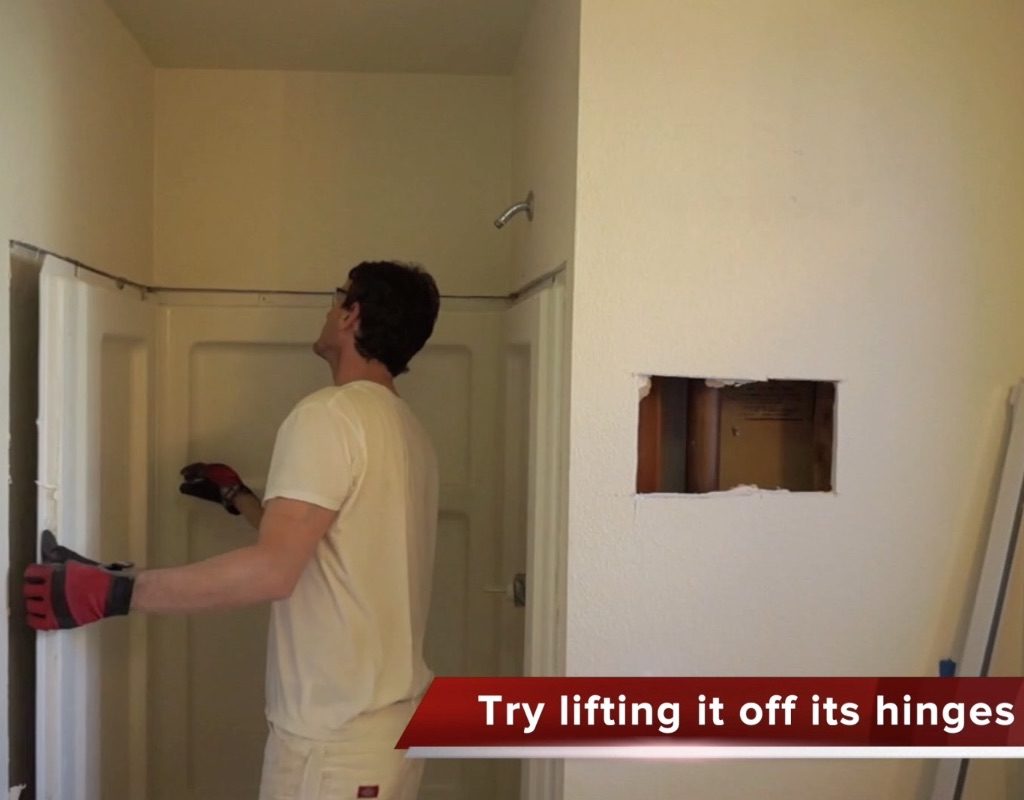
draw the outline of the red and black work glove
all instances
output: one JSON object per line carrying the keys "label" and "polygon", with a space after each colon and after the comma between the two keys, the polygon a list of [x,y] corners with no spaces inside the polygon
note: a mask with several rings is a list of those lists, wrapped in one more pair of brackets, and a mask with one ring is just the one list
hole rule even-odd
{"label": "red and black work glove", "polygon": [[129,614],[135,578],[124,573],[133,565],[126,563],[101,564],[58,544],[51,531],[44,531],[41,540],[41,563],[29,565],[24,572],[23,592],[28,624],[36,630],[50,630],[74,628],[112,616]]}
{"label": "red and black work glove", "polygon": [[240,513],[233,501],[236,496],[241,493],[252,494],[251,490],[244,484],[235,470],[225,464],[196,462],[185,466],[180,472],[184,480],[178,489],[181,493],[221,504],[232,514],[236,515]]}

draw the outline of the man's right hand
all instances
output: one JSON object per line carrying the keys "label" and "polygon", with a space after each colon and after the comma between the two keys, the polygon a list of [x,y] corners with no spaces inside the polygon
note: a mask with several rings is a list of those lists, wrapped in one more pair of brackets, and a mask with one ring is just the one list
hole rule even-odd
{"label": "man's right hand", "polygon": [[180,472],[184,480],[178,489],[181,493],[224,505],[229,513],[236,515],[240,513],[234,502],[235,497],[241,493],[252,494],[235,470],[223,463],[212,463],[196,462],[185,466]]}
{"label": "man's right hand", "polygon": [[133,565],[125,563],[103,564],[87,558],[66,547],[58,545],[55,536],[48,530],[41,534],[41,563],[31,564],[24,571],[23,593],[28,625],[37,630],[52,630],[74,628],[108,617],[128,614],[130,610],[135,578],[125,571]]}

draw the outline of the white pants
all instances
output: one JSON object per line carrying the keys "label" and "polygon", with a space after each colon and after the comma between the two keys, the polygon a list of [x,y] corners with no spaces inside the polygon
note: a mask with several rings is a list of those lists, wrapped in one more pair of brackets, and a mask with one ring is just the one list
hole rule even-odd
{"label": "white pants", "polygon": [[347,725],[337,738],[330,741],[311,740],[293,736],[272,726],[266,745],[259,800],[357,800],[370,797],[379,800],[415,800],[423,768],[423,761],[406,759],[404,751],[395,750],[394,746],[412,715],[418,701],[408,701],[358,718]]}

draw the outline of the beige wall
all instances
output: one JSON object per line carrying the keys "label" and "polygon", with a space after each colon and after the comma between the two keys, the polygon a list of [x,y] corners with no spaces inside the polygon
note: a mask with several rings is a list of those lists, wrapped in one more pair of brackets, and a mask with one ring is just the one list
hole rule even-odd
{"label": "beige wall", "polygon": [[[0,285],[7,286],[11,275],[6,243],[13,239],[26,241],[141,281],[151,276],[153,68],[110,10],[100,0],[0,0],[0,248]],[[9,430],[9,377],[9,292],[0,293],[0,429]],[[10,764],[0,757],[0,786],[8,787],[8,779],[25,781],[32,768],[27,742],[15,741]],[[15,736],[30,735],[21,724],[31,710],[21,703],[28,699],[23,686],[11,686]],[[31,640],[16,636],[12,643],[16,674],[21,676],[29,665]],[[7,686],[0,693],[0,753],[8,753]],[[0,492],[0,540],[8,541],[8,491]],[[0,447],[0,481],[7,486],[8,447]],[[0,663],[8,664],[7,629],[0,632]],[[9,547],[0,548],[0,571],[7,575]],[[13,542],[14,552],[24,558],[25,542]],[[13,564],[12,573],[20,573],[21,564]]]}
{"label": "beige wall", "polygon": [[[579,176],[573,309],[568,670],[584,674],[933,674],[960,630],[1000,450],[1007,390],[1024,372],[1024,148],[1024,117],[1019,77],[1024,71],[1024,6],[999,0],[879,3],[785,1],[736,3],[586,0],[582,5]],[[757,494],[743,497],[634,497],[637,397],[635,374],[839,379],[836,495]],[[566,764],[566,798],[633,796],[715,798],[912,798],[929,771],[916,762],[823,764]],[[1006,774],[975,796],[1006,797]],[[1020,642],[1007,657],[1020,675]]]}
{"label": "beige wall", "polygon": [[444,293],[503,293],[509,290],[510,243],[490,222],[509,200],[511,95],[509,78],[450,76],[160,70],[157,75],[155,265],[159,285],[321,290],[340,284],[349,267],[362,259],[395,258],[421,262],[434,273]]}
{"label": "beige wall", "polygon": [[152,254],[152,189],[153,69],[135,42],[104,3],[97,0],[78,0],[72,3],[49,0],[0,0],[0,143],[0,233],[4,240],[21,239],[140,281],[150,278]]}
{"label": "beige wall", "polygon": [[535,195],[535,217],[531,223],[520,214],[502,231],[513,238],[512,257],[515,287],[564,263],[571,263],[575,225],[576,157],[579,69],[579,0],[547,0],[534,4],[518,57],[513,77],[514,119],[514,137],[512,143],[512,198],[521,201],[531,189]]}

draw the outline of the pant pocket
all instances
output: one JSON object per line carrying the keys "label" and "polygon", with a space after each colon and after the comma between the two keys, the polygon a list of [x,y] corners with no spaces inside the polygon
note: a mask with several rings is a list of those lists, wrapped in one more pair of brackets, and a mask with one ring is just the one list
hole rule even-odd
{"label": "pant pocket", "polygon": [[309,792],[307,783],[312,747],[299,746],[272,732],[269,737],[265,751],[260,787],[259,800],[305,800]]}
{"label": "pant pocket", "polygon": [[415,800],[422,769],[422,762],[405,760],[403,752],[385,749],[381,751],[350,753],[343,760],[329,755],[323,769],[320,796],[317,800],[360,800],[365,797],[377,800]]}

